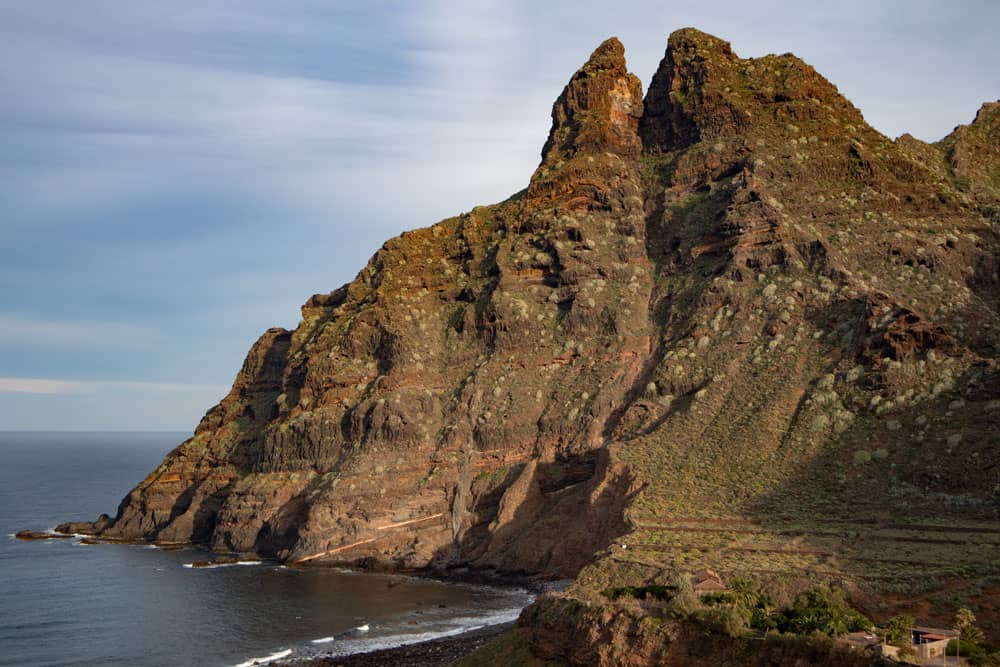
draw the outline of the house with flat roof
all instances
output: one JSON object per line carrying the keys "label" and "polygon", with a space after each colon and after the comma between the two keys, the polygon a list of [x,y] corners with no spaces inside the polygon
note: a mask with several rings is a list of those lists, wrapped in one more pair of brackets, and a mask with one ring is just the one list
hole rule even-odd
{"label": "house with flat roof", "polygon": [[959,637],[959,633],[955,630],[920,626],[914,626],[911,630],[911,640],[915,651],[920,658],[930,658],[943,656],[950,641]]}
{"label": "house with flat roof", "polygon": [[[944,656],[949,642],[959,637],[959,633],[955,630],[922,626],[913,626],[910,631],[910,647],[920,660],[940,658]],[[897,658],[901,647],[884,643],[880,643],[879,652],[886,657]]]}

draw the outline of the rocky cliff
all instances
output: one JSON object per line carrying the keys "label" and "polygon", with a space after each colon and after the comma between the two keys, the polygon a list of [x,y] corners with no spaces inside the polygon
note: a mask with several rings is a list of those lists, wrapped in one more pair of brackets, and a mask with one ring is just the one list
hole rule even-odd
{"label": "rocky cliff", "polygon": [[1000,106],[992,103],[938,144],[883,136],[820,74],[792,54],[740,59],[723,40],[687,28],[674,33],[645,97],[616,38],[601,44],[557,98],[540,165],[522,193],[386,242],[351,284],[307,300],[296,330],[269,329],[253,347],[229,394],[206,414],[196,431],[122,501],[116,516],[61,528],[117,539],[207,543],[217,550],[257,553],[293,562],[344,562],[409,568],[461,564],[559,576],[576,575],[581,598],[613,581],[635,585],[700,565],[761,576],[847,579],[866,591],[933,600],[928,582],[954,581],[981,592],[1000,582],[1000,453],[996,434],[1000,428],[1000,253]]}
{"label": "rocky cliff", "polygon": [[460,667],[501,664],[556,665],[655,667],[674,664],[689,667],[747,666],[763,667],[885,667],[888,663],[870,652],[857,650],[836,643],[827,637],[784,635],[732,637],[666,618],[631,612],[624,608],[591,606],[569,599],[543,596],[522,615],[515,629],[503,643],[515,649],[510,655],[490,655],[489,650],[473,653],[458,663]]}

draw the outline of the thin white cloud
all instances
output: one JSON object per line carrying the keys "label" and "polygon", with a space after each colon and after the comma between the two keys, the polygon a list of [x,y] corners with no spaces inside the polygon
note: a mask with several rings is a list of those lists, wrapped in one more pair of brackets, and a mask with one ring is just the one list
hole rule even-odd
{"label": "thin white cloud", "polygon": [[58,394],[67,393],[73,390],[75,383],[70,381],[62,380],[37,379],[23,378],[10,378],[0,377],[0,393],[45,394]]}
{"label": "thin white cloud", "polygon": [[171,394],[196,392],[201,393],[210,392],[222,397],[229,389],[223,385],[207,384],[167,383],[140,381],[102,381],[0,377],[0,393],[41,394],[77,394],[124,390],[149,394]]}
{"label": "thin white cloud", "polygon": [[[217,5],[119,11],[110,3],[98,3],[103,21],[95,24],[71,11],[53,17],[38,11],[24,24],[34,32],[4,34],[0,86],[12,92],[4,116],[56,152],[53,164],[23,165],[4,174],[15,179],[19,204],[37,214],[74,212],[193,189],[235,198],[251,193],[295,214],[326,217],[334,227],[351,228],[338,214],[364,204],[373,216],[409,226],[432,223],[434,215],[501,198],[521,187],[534,165],[547,128],[549,107],[563,83],[601,38],[616,32],[625,39],[631,65],[649,79],[671,29],[696,24],[731,39],[744,56],[770,51],[797,50],[848,91],[857,91],[863,111],[890,135],[907,128],[923,136],[942,133],[972,116],[979,103],[964,103],[960,114],[926,91],[928,65],[943,71],[963,71],[963,77],[934,76],[934,84],[950,81],[957,97],[972,73],[959,60],[963,42],[944,55],[880,22],[886,12],[849,2],[838,10],[806,10],[784,3],[766,2],[766,12],[755,8],[696,9],[687,5],[641,4],[624,14],[618,8],[592,7],[580,12],[497,2],[470,4],[435,0],[412,10],[403,21],[409,40],[398,56],[408,64],[409,77],[391,81],[332,80],[305,73],[253,69],[253,60],[217,61],[208,26],[224,38],[236,35],[259,41],[267,54],[276,38],[315,35],[319,30],[308,14],[274,12],[266,6]],[[339,29],[326,57],[337,59],[338,49],[365,43],[365,37]],[[159,28],[148,45],[131,36],[152,18]],[[901,81],[884,100],[872,99],[873,91]],[[866,55],[863,68],[843,55],[857,51]],[[106,20],[107,47],[95,48]],[[910,17],[915,36],[927,27]],[[940,130],[926,128],[927,118],[935,119]],[[425,178],[406,178],[415,167]],[[400,221],[400,207],[410,212]]]}
{"label": "thin white cloud", "polygon": [[30,346],[75,347],[83,349],[104,348],[138,347],[146,344],[154,334],[154,329],[147,325],[131,323],[93,322],[66,320],[48,320],[0,314],[0,344],[15,346]]}
{"label": "thin white cloud", "polygon": [[[335,226],[350,227],[336,212],[362,206],[378,217],[408,228],[483,202],[501,199],[522,187],[534,166],[547,129],[549,107],[559,88],[522,86],[515,68],[482,44],[517,46],[517,28],[495,7],[466,10],[439,5],[426,8],[411,27],[417,46],[406,52],[415,76],[398,82],[337,81],[151,58],[140,50],[96,51],[69,40],[12,35],[2,49],[10,66],[0,66],[0,84],[16,92],[5,113],[13,124],[21,124],[42,152],[51,151],[52,162],[6,170],[17,183],[19,206],[35,214],[77,214],[175,192],[204,191],[239,199],[248,193],[306,217],[324,216]],[[358,172],[378,172],[361,189],[356,182]],[[394,197],[373,196],[390,182]],[[450,27],[459,22],[469,30],[441,30],[443,18]],[[398,202],[406,202],[407,218],[400,222]],[[417,168],[424,178],[407,178]],[[32,62],[30,70],[14,63]]]}
{"label": "thin white cloud", "polygon": [[187,430],[193,428],[208,409],[226,395],[228,388],[219,385],[116,381],[38,380],[27,378],[0,378],[0,430]]}

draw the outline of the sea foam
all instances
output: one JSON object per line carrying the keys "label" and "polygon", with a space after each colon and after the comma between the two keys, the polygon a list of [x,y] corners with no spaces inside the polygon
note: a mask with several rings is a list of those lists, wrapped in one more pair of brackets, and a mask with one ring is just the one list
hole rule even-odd
{"label": "sea foam", "polygon": [[259,665],[265,665],[275,661],[287,657],[292,653],[292,649],[284,649],[263,657],[249,659],[234,666],[235,667],[253,667]]}
{"label": "sea foam", "polygon": [[511,622],[517,619],[523,607],[517,606],[497,610],[490,613],[449,618],[437,622],[438,628],[414,632],[390,632],[386,635],[357,637],[361,629],[356,627],[354,639],[349,635],[332,647],[326,655],[333,656],[343,656],[399,647],[427,641],[455,636],[492,625]]}
{"label": "sea foam", "polygon": [[255,560],[250,561],[227,562],[205,565],[201,565],[196,568],[194,563],[186,563],[182,564],[183,567],[191,569],[212,569],[231,566],[254,566],[263,564],[263,561]]}

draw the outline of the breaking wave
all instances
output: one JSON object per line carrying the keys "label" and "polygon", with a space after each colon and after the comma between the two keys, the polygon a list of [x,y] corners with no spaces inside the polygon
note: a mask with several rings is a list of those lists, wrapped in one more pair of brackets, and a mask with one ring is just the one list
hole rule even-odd
{"label": "breaking wave", "polygon": [[291,649],[284,649],[266,656],[256,658],[252,658],[246,661],[237,664],[233,667],[253,667],[257,665],[265,665],[289,656],[293,653]]}
{"label": "breaking wave", "polygon": [[183,568],[198,569],[212,569],[233,566],[254,566],[263,564],[263,561],[255,560],[249,560],[247,561],[225,562],[219,563],[200,565],[193,563],[186,563],[182,564]]}

